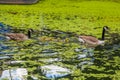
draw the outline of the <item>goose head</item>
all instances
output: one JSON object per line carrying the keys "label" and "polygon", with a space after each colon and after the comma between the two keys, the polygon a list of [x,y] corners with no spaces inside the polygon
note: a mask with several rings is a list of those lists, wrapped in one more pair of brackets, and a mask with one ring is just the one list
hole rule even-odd
{"label": "goose head", "polygon": [[104,26],[103,28],[105,31],[109,31],[109,27],[108,26]]}

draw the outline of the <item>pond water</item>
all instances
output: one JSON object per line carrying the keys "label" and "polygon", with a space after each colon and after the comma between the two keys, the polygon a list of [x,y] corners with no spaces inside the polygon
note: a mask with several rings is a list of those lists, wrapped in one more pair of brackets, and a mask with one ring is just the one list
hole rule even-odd
{"label": "pond water", "polygon": [[[93,54],[94,56],[94,50],[90,49],[90,50],[84,48],[80,48],[80,44],[73,42],[76,41],[72,36],[69,40],[68,38],[71,36],[71,32],[70,35],[68,33],[57,31],[57,33],[59,35],[56,35],[57,37],[62,36],[61,39],[55,38],[48,35],[48,37],[44,38],[44,41],[37,41],[39,40],[35,38],[34,38],[30,40],[24,42],[20,42],[18,43],[14,41],[8,41],[3,34],[6,33],[13,32],[15,32],[10,30],[13,29],[9,26],[5,25],[2,23],[0,23],[0,60],[4,60],[9,59],[8,61],[4,62],[4,64],[10,61],[10,63],[9,65],[22,63],[27,62],[28,58],[29,59],[32,61],[36,61],[41,62],[45,65],[43,66],[42,67],[42,74],[47,78],[54,78],[63,77],[68,75],[72,73],[72,70],[68,67],[64,66],[64,68],[60,66],[60,64],[58,63],[69,65],[71,65],[71,61],[75,62],[74,66],[77,68],[82,67],[79,69],[83,70],[84,68],[81,66],[87,65],[89,66],[93,64],[94,60]],[[67,39],[65,39],[65,35],[67,34]],[[43,35],[43,34],[39,36],[47,36],[45,35],[47,34]],[[71,55],[69,58],[69,54]],[[56,32],[56,31],[54,32],[55,34]],[[13,56],[14,54],[15,56],[15,57]],[[46,40],[47,38],[47,41],[45,41]],[[47,67],[48,69],[45,68]],[[88,59],[89,57],[89,61]],[[76,61],[77,59],[77,63]],[[36,40],[33,40],[34,39]],[[49,41],[50,40],[52,41]],[[65,41],[67,42],[64,42]],[[71,52],[73,53],[70,53]],[[16,55],[17,54],[19,55]],[[14,59],[15,58],[17,59]]]}

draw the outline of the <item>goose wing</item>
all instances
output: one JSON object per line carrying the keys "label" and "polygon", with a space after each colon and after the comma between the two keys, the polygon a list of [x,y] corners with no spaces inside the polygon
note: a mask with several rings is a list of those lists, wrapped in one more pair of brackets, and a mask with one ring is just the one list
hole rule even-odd
{"label": "goose wing", "polygon": [[20,33],[19,33],[7,33],[4,35],[8,37],[12,40],[25,40],[29,38],[24,34]]}
{"label": "goose wing", "polygon": [[80,38],[82,38],[85,42],[93,44],[97,44],[99,40],[96,38],[92,36],[80,36]]}

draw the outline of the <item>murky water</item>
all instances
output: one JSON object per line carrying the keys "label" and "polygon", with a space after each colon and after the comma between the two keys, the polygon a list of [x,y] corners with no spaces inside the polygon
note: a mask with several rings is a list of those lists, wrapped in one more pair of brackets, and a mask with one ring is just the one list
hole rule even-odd
{"label": "murky water", "polygon": [[[53,66],[57,69],[56,65],[61,70],[57,72],[56,70],[52,70],[52,67],[49,66],[49,69],[50,67],[51,71],[46,71],[46,69],[44,70],[42,70],[46,72],[47,73],[42,74],[48,78],[52,78],[63,77],[69,74],[73,71],[71,70],[67,71],[67,68],[66,69],[65,75],[58,72],[64,72],[64,68],[63,68],[59,66],[58,65],[59,63],[60,62],[64,64],[64,63],[68,62],[68,66],[70,62],[71,61],[76,62],[76,59],[78,62],[74,65],[76,68],[80,68],[82,70],[84,69],[84,65],[88,65],[89,66],[93,64],[94,60],[94,58],[92,56],[94,55],[94,51],[85,49],[83,48],[79,48],[79,47],[78,43],[76,43],[73,42],[77,40],[73,39],[74,38],[68,39],[72,34],[68,35],[69,33],[62,32],[58,31],[55,31],[53,32],[58,34],[56,35],[51,34],[55,37],[44,38],[43,41],[38,41],[37,39],[35,43],[31,43],[27,45],[27,44],[23,42],[21,44],[20,42],[18,43],[14,41],[8,41],[3,34],[6,33],[12,32],[11,29],[11,27],[3,24],[4,23],[0,23],[0,60],[11,59],[12,59],[11,53],[12,54],[23,54],[25,55],[29,52],[33,54],[37,54],[38,55],[36,59],[36,60],[45,64],[54,64],[54,63],[58,64]],[[70,56],[69,55],[69,52],[71,52],[72,51],[74,53],[71,58],[68,59],[64,57]],[[62,39],[58,39],[57,37],[60,37],[60,35]],[[46,34],[42,34],[42,36],[46,36]],[[73,48],[69,46],[75,46],[77,46]],[[67,33],[67,38],[66,40],[65,37]],[[89,58],[89,60],[84,59],[87,58]],[[18,61],[13,61],[15,62],[20,62]],[[23,62],[22,59],[21,62]],[[69,73],[67,74],[66,72],[67,72]],[[74,43],[74,45],[72,44]],[[16,63],[18,64],[20,63]],[[12,63],[11,64],[12,66]],[[50,74],[47,74],[48,73]]]}

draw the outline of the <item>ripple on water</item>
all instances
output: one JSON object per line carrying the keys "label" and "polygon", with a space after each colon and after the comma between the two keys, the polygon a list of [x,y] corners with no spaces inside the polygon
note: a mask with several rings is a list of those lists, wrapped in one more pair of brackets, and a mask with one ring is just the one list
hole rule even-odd
{"label": "ripple on water", "polygon": [[7,40],[6,39],[4,36],[0,36],[0,42],[3,41]]}
{"label": "ripple on water", "polygon": [[[9,50],[10,48],[11,47],[7,46],[8,45],[4,43],[6,39],[6,38],[3,34],[11,32],[11,27],[0,22],[0,54],[6,54],[5,50]],[[8,53],[8,52],[7,51],[7,53]]]}
{"label": "ripple on water", "polygon": [[0,60],[3,59],[10,59],[12,57],[8,56],[0,56]]}
{"label": "ripple on water", "polygon": [[5,44],[0,44],[0,51],[4,50],[9,49],[9,46],[3,45]]}
{"label": "ripple on water", "polygon": [[43,56],[52,56],[57,54],[61,54],[56,51],[49,49],[45,49],[44,51],[43,49],[40,55]]}

